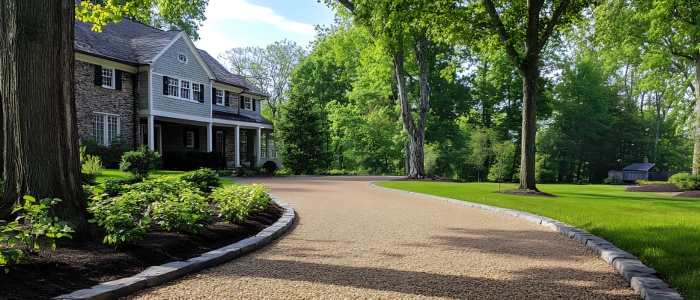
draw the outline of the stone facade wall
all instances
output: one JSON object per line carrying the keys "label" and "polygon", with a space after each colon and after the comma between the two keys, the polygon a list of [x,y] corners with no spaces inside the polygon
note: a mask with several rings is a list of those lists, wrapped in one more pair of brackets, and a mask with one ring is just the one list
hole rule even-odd
{"label": "stone facade wall", "polygon": [[[134,128],[138,135],[139,121],[134,115],[134,83],[133,85],[134,74],[122,71],[122,90],[114,90],[94,85],[94,65],[86,62],[75,61],[75,94],[77,115],[78,131],[81,142],[84,141],[94,139],[93,127],[94,117],[96,112],[119,115],[120,121],[120,137],[128,141],[133,147],[134,137]],[[138,108],[138,99],[136,99],[136,105]]]}

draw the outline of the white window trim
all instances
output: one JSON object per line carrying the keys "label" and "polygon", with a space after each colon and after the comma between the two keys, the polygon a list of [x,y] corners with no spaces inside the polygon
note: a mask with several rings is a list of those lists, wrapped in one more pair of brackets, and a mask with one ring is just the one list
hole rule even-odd
{"label": "white window trim", "polygon": [[[178,53],[177,58],[178,61],[183,64],[187,64],[189,62],[189,58],[186,54],[182,53]],[[184,61],[180,59],[180,56],[184,56],[185,58],[185,60]]]}
{"label": "white window trim", "polygon": [[[217,89],[217,95],[214,95],[214,96],[216,99],[216,105],[221,106],[225,106],[225,100],[226,102],[225,95],[225,90]],[[221,103],[219,103],[218,94],[221,93]]]}
{"label": "white window trim", "polygon": [[[253,111],[253,102],[254,100],[250,97],[248,97],[244,96],[244,103],[243,108],[244,110]],[[246,102],[249,101],[250,101],[250,108],[246,108]]]}
{"label": "white window trim", "polygon": [[[192,87],[195,85],[200,85],[201,83],[186,79],[183,79],[179,77],[175,77],[167,75],[162,76],[166,76],[171,79],[177,79],[178,81],[178,96],[169,95],[165,95],[165,97],[194,103],[202,103],[195,99],[194,98],[194,92]],[[186,81],[190,83],[190,98],[182,98],[181,95],[182,81]],[[207,86],[208,85],[204,84],[204,88],[206,91]],[[201,93],[204,93],[204,90],[202,90]]]}
{"label": "white window trim", "polygon": [[[104,82],[104,77],[102,77],[102,87],[105,88],[115,90],[116,88],[115,75],[116,77],[116,70],[117,69],[108,67],[102,66],[101,65],[102,71],[100,72],[104,72],[104,70],[111,70],[112,74],[111,79],[111,85],[105,85]],[[101,76],[103,75],[101,74],[100,74]]]}
{"label": "white window trim", "polygon": [[121,123],[120,125],[121,121],[120,115],[116,114],[107,113],[99,112],[92,113],[96,116],[102,116],[103,120],[103,141],[97,141],[103,145],[108,146],[111,141],[109,141],[109,117],[116,117],[117,121],[116,128],[115,139],[119,137],[120,135]]}
{"label": "white window trim", "polygon": [[[195,142],[195,136],[194,131],[186,131],[186,143],[185,147],[188,148],[194,148]],[[191,135],[191,139],[192,143],[191,145],[189,144],[190,140],[190,133]]]}

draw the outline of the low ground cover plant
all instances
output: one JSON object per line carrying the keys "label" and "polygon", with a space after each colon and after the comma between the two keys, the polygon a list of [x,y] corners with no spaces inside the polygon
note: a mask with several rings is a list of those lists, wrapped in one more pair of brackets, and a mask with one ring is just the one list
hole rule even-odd
{"label": "low ground cover plant", "polygon": [[81,170],[82,179],[84,183],[90,184],[94,184],[97,177],[101,175],[103,170],[102,162],[99,156],[87,154],[85,146],[81,146],[79,154],[80,154]]}
{"label": "low ground cover plant", "polygon": [[142,240],[146,234],[151,218],[152,207],[150,202],[142,196],[142,192],[131,190],[118,197],[110,197],[106,194],[95,196],[88,205],[88,211],[93,214],[94,218],[88,221],[97,224],[105,229],[107,233],[103,240],[104,243],[115,244],[115,249],[122,244],[135,244]]}
{"label": "low ground cover plant", "polygon": [[17,213],[18,216],[15,221],[5,224],[0,224],[0,268],[4,268],[5,273],[9,272],[9,267],[15,264],[23,262],[26,252],[31,253],[40,250],[40,239],[53,250],[57,249],[55,239],[66,237],[71,238],[70,233],[74,232],[67,224],[56,217],[49,216],[51,208],[61,202],[61,200],[48,198],[37,201],[34,197],[28,196],[24,196],[24,204],[14,209],[12,213]]}
{"label": "low ground cover plant", "polygon": [[663,181],[659,181],[641,180],[637,180],[634,182],[641,186],[654,185],[670,184],[668,183],[670,182]]}
{"label": "low ground cover plant", "polygon": [[195,234],[206,229],[206,226],[212,222],[209,212],[207,208],[209,205],[205,198],[196,190],[186,188],[180,191],[179,195],[167,195],[161,200],[153,203],[153,218],[159,224],[161,228],[167,231],[182,232],[186,232]]}
{"label": "low ground cover plant", "polygon": [[610,185],[622,185],[623,183],[623,181],[621,179],[617,178],[606,178],[605,180],[604,178],[603,184]]}
{"label": "low ground cover plant", "polygon": [[265,210],[269,204],[270,200],[269,194],[264,189],[264,185],[247,185],[237,184],[230,186],[222,187],[214,190],[210,196],[212,200],[220,209],[219,216],[229,222],[241,224],[246,222],[248,216],[251,212]]}

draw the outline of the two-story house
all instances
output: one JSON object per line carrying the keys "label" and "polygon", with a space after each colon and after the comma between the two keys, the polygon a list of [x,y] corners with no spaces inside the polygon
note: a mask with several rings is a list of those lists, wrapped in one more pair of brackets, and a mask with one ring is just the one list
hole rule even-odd
{"label": "two-story house", "polygon": [[126,19],[118,23],[106,25],[101,32],[91,31],[91,24],[75,21],[75,41],[76,59],[75,68],[76,98],[79,134],[81,141],[93,139],[105,145],[119,137],[133,143],[134,147],[147,144],[150,149],[160,151],[212,151],[225,155],[231,167],[250,166],[252,161],[258,166],[271,159],[281,166],[274,135],[273,123],[261,116],[262,103],[269,96],[242,76],[228,72],[219,62],[205,51],[198,49],[184,31],[165,31]]}

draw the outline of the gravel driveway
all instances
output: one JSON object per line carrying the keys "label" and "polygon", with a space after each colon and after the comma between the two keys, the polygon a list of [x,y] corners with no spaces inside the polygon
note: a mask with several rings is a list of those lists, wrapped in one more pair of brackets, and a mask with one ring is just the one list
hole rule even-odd
{"label": "gravel driveway", "polygon": [[368,181],[387,179],[383,177],[343,177],[273,178],[254,181],[264,183],[276,195],[291,204],[298,212],[298,222],[289,233],[276,242],[256,252],[226,264],[132,295],[129,299],[428,299],[448,298],[469,299],[639,299],[639,295],[630,289],[626,281],[592,251],[567,237],[521,219],[484,210],[461,206],[411,195],[368,187]]}

